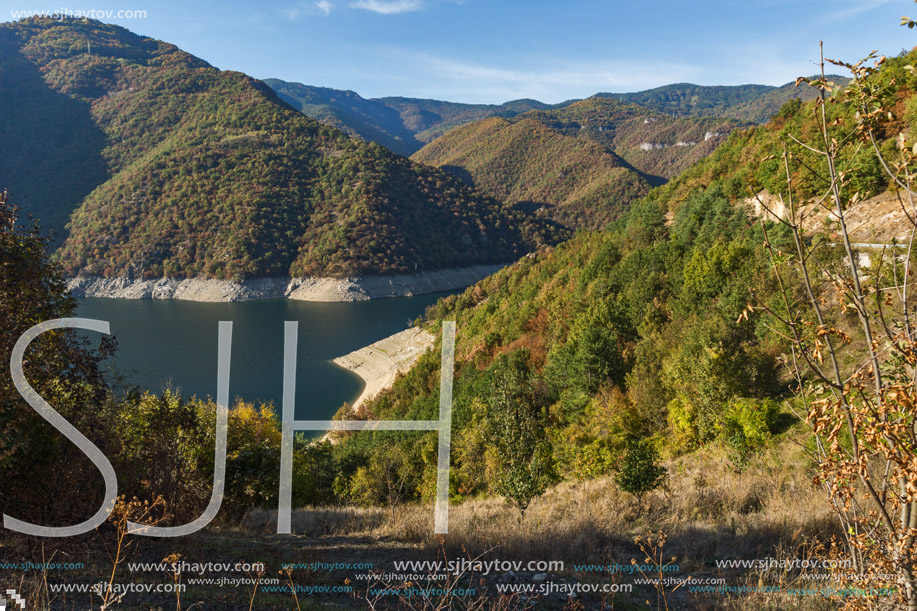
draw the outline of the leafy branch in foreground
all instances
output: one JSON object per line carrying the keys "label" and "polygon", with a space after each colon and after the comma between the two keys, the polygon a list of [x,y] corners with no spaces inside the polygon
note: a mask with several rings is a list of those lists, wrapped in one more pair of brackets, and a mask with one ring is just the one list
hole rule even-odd
{"label": "leafy branch in foreground", "polygon": [[[770,311],[791,342],[786,359],[813,432],[810,454],[818,466],[817,482],[823,486],[844,529],[847,550],[858,574],[865,575],[871,587],[891,586],[909,611],[917,610],[917,416],[917,321],[913,320],[912,256],[917,220],[912,179],[917,157],[906,145],[910,139],[903,129],[898,135],[898,159],[892,160],[878,142],[896,127],[896,79],[909,71],[880,70],[887,58],[872,55],[857,64],[831,61],[851,69],[854,79],[842,94],[829,102],[832,84],[823,78],[807,80],[820,94],[812,109],[820,140],[817,146],[803,145],[818,158],[818,166],[804,165],[790,147],[802,141],[790,134],[780,158],[787,181],[780,197],[787,213],[769,215],[788,228],[793,238],[789,253],[767,239],[773,273],[780,289],[777,305],[760,301],[756,307]],[[898,199],[912,227],[906,245],[892,244],[882,249],[875,261],[862,260],[851,238],[849,207],[859,202],[859,193],[851,182],[849,166],[858,155],[874,155],[898,190]],[[829,213],[836,233],[831,242],[811,239],[802,232],[806,216]],[[812,198],[799,197],[800,173],[818,174],[825,183],[822,195]],[[846,609],[881,608],[882,600],[867,596],[843,600]],[[836,101],[855,108],[854,122],[829,107]]]}

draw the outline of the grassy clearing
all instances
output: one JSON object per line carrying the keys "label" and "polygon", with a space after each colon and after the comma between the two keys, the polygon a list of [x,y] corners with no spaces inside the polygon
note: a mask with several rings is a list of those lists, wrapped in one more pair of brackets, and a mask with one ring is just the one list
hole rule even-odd
{"label": "grassy clearing", "polygon": [[[173,583],[174,570],[130,570],[129,562],[158,562],[175,553],[186,563],[264,563],[263,570],[200,572],[186,568],[177,578],[188,588],[177,597],[174,593],[128,594],[113,609],[179,608],[252,609],[471,608],[616,609],[647,608],[698,609],[820,609],[835,608],[817,597],[782,594],[697,594],[670,584],[663,600],[653,586],[633,583],[647,575],[580,566],[648,564],[647,554],[634,541],[636,537],[664,531],[667,539],[657,556],[679,567],[665,577],[723,580],[731,586],[803,587],[800,571],[720,568],[717,560],[804,559],[826,556],[829,537],[838,527],[820,490],[814,487],[800,447],[787,438],[754,459],[743,473],[737,472],[723,450],[711,447],[669,461],[667,485],[645,496],[642,502],[618,490],[610,478],[561,483],[533,502],[523,517],[500,498],[477,498],[451,507],[449,535],[433,536],[432,506],[412,503],[398,507],[393,521],[387,508],[308,507],[293,511],[293,536],[275,535],[276,511],[255,509],[240,524],[219,526],[179,540],[128,538],[124,558],[111,578],[116,533],[110,525],[82,538],[44,542],[22,539],[4,540],[0,545],[3,561],[83,562],[83,570],[0,572],[0,585],[25,593],[33,608],[100,609],[101,598],[95,595],[52,592],[49,584],[107,582],[141,584]],[[564,569],[554,568],[536,583],[538,570],[465,572],[457,576],[425,578],[416,587],[474,588],[475,595],[458,599],[376,595],[369,588],[406,586],[396,575],[395,561],[458,560],[564,561]],[[550,583],[566,588],[602,584],[633,585],[633,591],[611,594],[581,593],[573,599],[558,591],[545,595],[500,595],[496,585]],[[200,578],[224,579],[223,585],[193,583]],[[360,564],[361,568],[328,568],[329,563]],[[291,584],[297,588],[297,595],[275,591]],[[291,562],[300,565],[285,572],[283,567]],[[372,577],[373,570],[390,575]]]}

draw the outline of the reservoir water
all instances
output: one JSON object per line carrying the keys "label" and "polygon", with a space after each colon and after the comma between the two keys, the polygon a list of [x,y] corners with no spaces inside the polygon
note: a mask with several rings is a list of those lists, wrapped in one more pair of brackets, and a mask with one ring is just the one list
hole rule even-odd
{"label": "reservoir water", "polygon": [[[296,419],[328,419],[346,402],[354,400],[362,390],[363,382],[358,376],[333,364],[331,360],[405,329],[434,302],[450,292],[357,302],[320,303],[285,300],[275,300],[234,303],[203,303],[171,300],[79,299],[77,316],[107,321],[118,342],[118,350],[111,363],[124,382],[157,392],[171,385],[187,396],[216,396],[218,321],[233,321],[230,383],[230,397],[254,401],[272,402],[279,409],[282,398],[283,321],[299,321]],[[95,345],[99,334],[86,332]]]}

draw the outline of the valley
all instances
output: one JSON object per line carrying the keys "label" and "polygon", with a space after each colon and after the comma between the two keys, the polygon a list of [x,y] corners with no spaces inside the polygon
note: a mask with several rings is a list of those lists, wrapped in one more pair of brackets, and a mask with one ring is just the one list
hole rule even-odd
{"label": "valley", "polygon": [[[913,282],[917,228],[917,48],[852,62],[823,58],[791,64],[817,74],[784,84],[700,85],[659,79],[738,83],[735,73],[790,79],[776,51],[728,58],[695,7],[674,11],[696,29],[681,42],[685,61],[614,60],[628,45],[591,28],[609,11],[533,4],[525,10],[457,3],[325,0],[291,7],[264,6],[257,18],[211,14],[213,31],[152,18],[131,28],[62,14],[0,22],[0,353],[9,366],[0,369],[0,605],[40,609],[482,609],[917,610],[917,326]],[[477,44],[450,61],[419,48],[470,26]],[[548,29],[571,49],[607,58],[602,63],[531,55],[552,42]],[[841,11],[818,23],[830,30],[865,18],[882,4]],[[22,525],[61,526],[89,524],[80,535],[36,537]],[[86,320],[108,322],[111,334],[37,326],[57,318],[85,330]],[[194,528],[182,536],[153,536],[138,525]],[[335,432],[296,431],[312,421],[338,421]],[[731,7],[764,29],[762,8]],[[298,81],[315,74],[354,90]],[[631,14],[626,26],[645,33],[644,16]],[[713,58],[722,82],[697,67]],[[232,322],[231,347],[217,332]],[[576,16],[574,34],[559,26]]]}

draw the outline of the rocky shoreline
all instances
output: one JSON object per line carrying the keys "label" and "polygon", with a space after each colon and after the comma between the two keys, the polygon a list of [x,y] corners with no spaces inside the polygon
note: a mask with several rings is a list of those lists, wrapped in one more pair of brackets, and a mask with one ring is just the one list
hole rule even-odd
{"label": "rocky shoreline", "polygon": [[68,288],[74,297],[96,297],[126,299],[173,299],[204,302],[234,302],[270,299],[288,299],[321,302],[343,302],[416,295],[464,288],[501,269],[505,265],[497,264],[434,271],[407,275],[375,276],[342,279],[328,278],[261,278],[238,281],[210,279],[175,279],[139,280],[124,278],[76,277],[68,280]]}
{"label": "rocky shoreline", "polygon": [[365,385],[360,395],[356,398],[343,415],[357,414],[364,403],[392,385],[398,373],[407,372],[426,350],[434,345],[435,339],[433,335],[418,327],[412,327],[341,357],[336,358],[332,361],[337,365],[353,372],[363,379]]}

